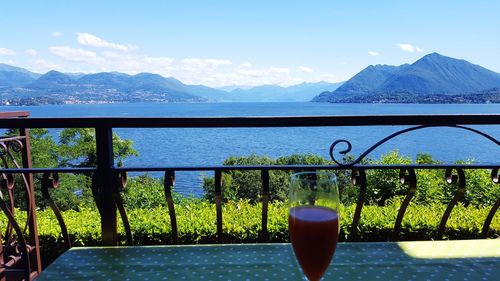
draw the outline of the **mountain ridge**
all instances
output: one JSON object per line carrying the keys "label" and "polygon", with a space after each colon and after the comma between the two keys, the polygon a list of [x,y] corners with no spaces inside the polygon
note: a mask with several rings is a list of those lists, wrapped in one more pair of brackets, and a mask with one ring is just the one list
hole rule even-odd
{"label": "mountain ridge", "polygon": [[[25,69],[13,66],[0,64],[0,78],[4,75],[6,79],[0,81],[0,104],[79,103],[124,102],[223,102],[272,101],[308,101],[319,92],[336,89],[335,84],[325,82],[311,83],[304,83],[288,87],[283,87],[276,85],[264,85],[248,89],[240,89],[230,92],[201,85],[191,85],[185,84],[173,77],[164,77],[158,74],[150,73],[140,73],[133,75],[117,72],[105,72],[85,74],[81,73],[64,73],[54,70],[49,71],[44,74],[36,74]],[[12,74],[19,75],[15,83],[8,83],[11,79],[7,76]],[[254,94],[257,90],[259,95]]]}
{"label": "mountain ridge", "polygon": [[35,73],[25,69],[0,63],[0,104],[12,104],[23,105],[57,103],[99,103],[122,102],[253,102],[298,101],[361,103],[367,102],[418,103],[485,103],[489,102],[500,103],[500,74],[462,59],[456,59],[431,52],[411,64],[395,66],[381,64],[368,66],[345,82],[333,83],[322,81],[314,83],[307,82],[285,87],[273,84],[256,86],[251,88],[234,86],[226,87],[227,91],[202,85],[187,85],[173,77],[166,77],[153,73],[140,73],[132,75],[118,72],[105,72],[85,74],[81,73],[64,73],[52,70],[44,74]]}
{"label": "mountain ridge", "polygon": [[266,101],[264,102],[289,101],[310,101],[318,93],[330,90],[335,90],[344,82],[332,83],[324,81],[314,82],[306,82],[286,87],[273,84],[267,85],[262,85],[246,89],[237,88],[229,92],[231,94],[234,101],[247,102]]}
{"label": "mountain ridge", "polygon": [[[460,95],[467,101],[472,100],[474,95],[481,93],[482,97],[489,90],[500,88],[500,74],[462,59],[456,59],[436,53],[431,53],[410,64],[405,64],[398,66],[385,66],[381,65],[369,66],[358,73],[336,90],[324,92],[313,98],[313,102],[350,102],[357,100],[361,102],[416,102],[430,100],[437,102],[445,102],[456,100],[456,97],[445,97],[449,95]],[[497,94],[492,94],[492,101],[500,100]],[[488,92],[495,93],[495,91]]]}

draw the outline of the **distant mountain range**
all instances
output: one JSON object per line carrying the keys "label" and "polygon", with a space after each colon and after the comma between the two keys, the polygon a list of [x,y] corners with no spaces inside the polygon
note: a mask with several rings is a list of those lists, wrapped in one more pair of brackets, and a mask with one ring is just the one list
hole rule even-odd
{"label": "distant mountain range", "polygon": [[303,83],[287,87],[282,87],[278,85],[267,85],[259,86],[248,89],[237,88],[229,92],[232,101],[251,102],[265,102],[288,101],[292,102],[303,101],[309,101],[319,93],[327,91],[332,91],[338,88],[343,83],[330,83],[322,81],[323,82],[311,83]]}
{"label": "distant mountain range", "polygon": [[312,99],[316,102],[371,102],[436,103],[485,103],[489,102],[500,103],[500,74],[466,61],[444,56],[437,53],[433,53],[425,56],[412,64],[406,64],[399,66],[377,65],[371,65],[361,71],[334,91],[326,91]]}
{"label": "distant mountain range", "polygon": [[330,83],[326,82],[306,83],[285,87],[274,85],[264,85],[251,88],[229,87],[222,89],[216,89],[201,85],[187,85],[172,77],[167,78],[157,74],[143,73],[132,75],[116,72],[107,72],[91,74],[73,73],[63,73],[56,71],[50,71],[42,75],[17,67],[0,63],[0,104],[23,105],[77,103],[147,102],[255,102],[300,101],[358,103],[500,103],[500,74],[469,62],[444,56],[433,52],[413,63],[399,66],[379,65],[369,66],[344,83]]}
{"label": "distant mountain range", "polygon": [[56,71],[50,71],[42,75],[31,73],[26,70],[5,65],[0,65],[0,103],[7,104],[49,104],[72,103],[99,103],[122,102],[206,102],[206,99],[193,93],[204,90],[206,94],[218,95],[226,92],[206,87],[186,85],[173,78],[166,78],[156,74],[142,73],[135,75],[130,75],[116,72],[89,74],[85,75],[77,74],[66,74]]}
{"label": "distant mountain range", "polygon": [[44,104],[79,103],[141,102],[231,102],[264,101],[308,101],[320,92],[331,91],[337,88],[338,84],[324,82],[312,83],[305,83],[289,87],[282,87],[275,85],[269,85],[246,89],[236,89],[232,91],[226,91],[201,85],[187,85],[172,77],[167,78],[157,74],[143,73],[132,75],[116,72],[107,72],[91,74],[71,73],[63,73],[56,71],[50,71],[44,74],[33,73],[25,69],[4,64],[0,64],[0,104],[25,105]]}

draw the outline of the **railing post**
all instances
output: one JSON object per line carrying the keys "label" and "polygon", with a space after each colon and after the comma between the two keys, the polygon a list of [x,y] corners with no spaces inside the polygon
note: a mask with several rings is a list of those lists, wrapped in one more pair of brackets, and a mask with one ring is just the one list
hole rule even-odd
{"label": "railing post", "polygon": [[103,245],[110,246],[117,245],[117,224],[116,207],[113,198],[113,189],[115,188],[113,172],[112,168],[114,164],[112,136],[112,128],[108,127],[96,127],[96,145],[97,165],[96,178],[98,190],[101,209],[101,219],[102,241]]}
{"label": "railing post", "polygon": [[178,233],[176,216],[175,211],[174,203],[172,195],[172,189],[174,188],[175,180],[175,170],[167,170],[165,171],[164,182],[164,191],[169,213],[171,224],[172,234],[172,238],[173,244],[178,244]]}
{"label": "railing post", "polygon": [[[40,249],[38,231],[36,215],[35,191],[33,173],[24,173],[28,186],[29,192],[28,196],[30,196],[28,201],[32,204],[29,208],[31,218],[31,222],[29,224],[29,234],[30,232],[29,242],[31,246],[35,247],[35,252],[31,259],[31,264],[37,268],[33,269],[39,273],[43,270],[42,269],[40,253]],[[21,154],[22,160],[22,168],[32,168],[31,146],[30,141],[30,134],[28,128],[20,128],[19,131],[20,136],[24,136],[23,141],[22,139],[23,147]]]}
{"label": "railing post", "polygon": [[222,211],[222,171],[220,170],[216,170],[215,173],[215,191],[216,213],[217,235],[217,239],[218,243],[222,243],[223,239],[223,232]]}
{"label": "railing post", "polygon": [[263,186],[262,195],[262,226],[261,241],[264,242],[268,242],[268,206],[270,194],[269,195],[270,190],[269,175],[269,170],[261,170],[262,188]]}

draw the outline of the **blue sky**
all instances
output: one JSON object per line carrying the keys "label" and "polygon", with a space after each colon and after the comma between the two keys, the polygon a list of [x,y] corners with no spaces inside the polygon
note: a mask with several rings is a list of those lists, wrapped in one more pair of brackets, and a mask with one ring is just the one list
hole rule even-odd
{"label": "blue sky", "polygon": [[53,0],[37,1],[1,1],[0,8],[0,62],[12,64],[42,73],[52,69],[67,72],[84,72],[117,71],[131,73],[152,72],[175,77],[186,83],[214,86],[272,84],[290,85],[306,81],[345,81],[369,64],[389,64],[396,65],[413,62],[427,53],[434,52],[470,61],[500,73],[500,1],[430,1],[426,0],[398,1],[321,1],[317,0],[301,1],[267,1],[261,0],[249,1],[195,0],[173,1],[102,1],[91,0],[57,1]]}

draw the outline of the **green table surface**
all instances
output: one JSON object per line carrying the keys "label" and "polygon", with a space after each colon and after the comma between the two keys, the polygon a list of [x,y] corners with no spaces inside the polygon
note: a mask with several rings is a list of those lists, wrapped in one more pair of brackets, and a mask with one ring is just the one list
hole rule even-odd
{"label": "green table surface", "polygon": [[[73,248],[62,255],[41,274],[37,281],[52,280],[207,280],[304,280],[290,244],[238,244],[234,245],[157,246]],[[494,280],[500,280],[500,239],[492,240],[428,241],[388,243],[339,243],[333,260],[323,280]]]}

